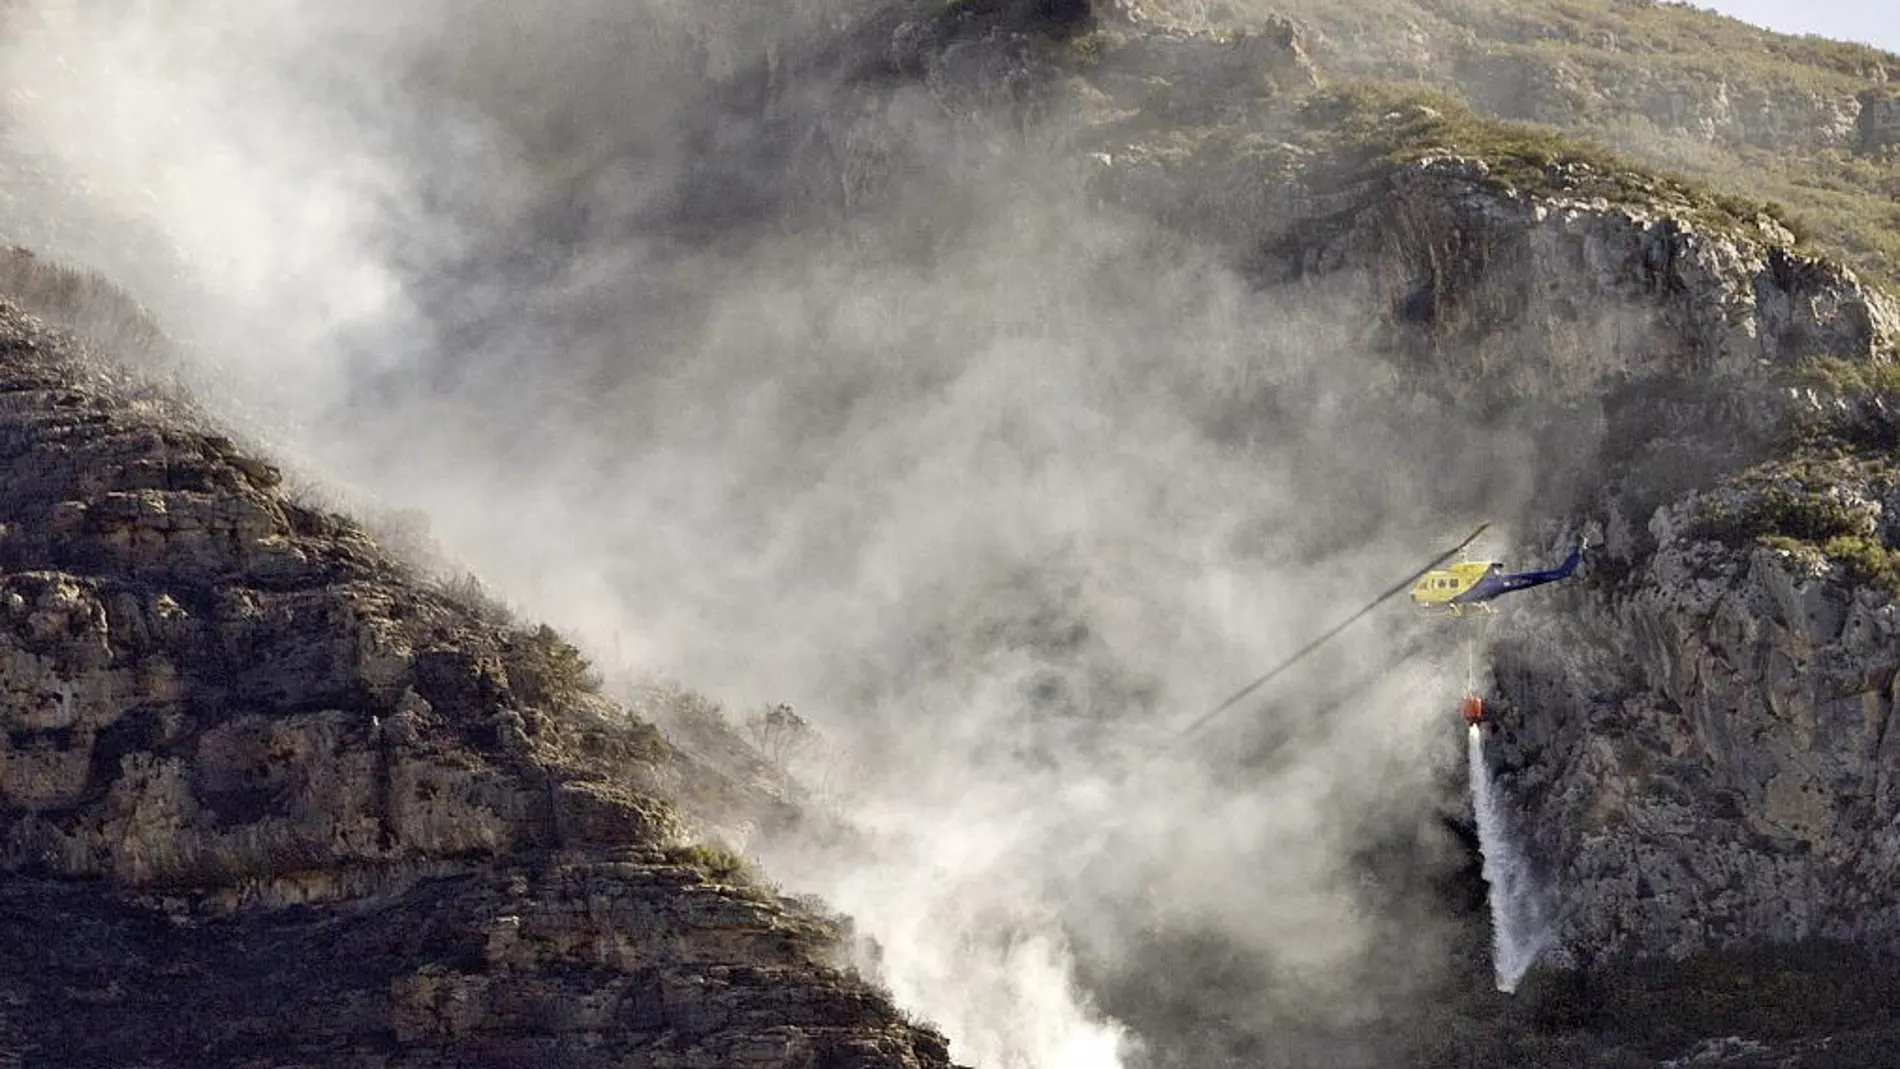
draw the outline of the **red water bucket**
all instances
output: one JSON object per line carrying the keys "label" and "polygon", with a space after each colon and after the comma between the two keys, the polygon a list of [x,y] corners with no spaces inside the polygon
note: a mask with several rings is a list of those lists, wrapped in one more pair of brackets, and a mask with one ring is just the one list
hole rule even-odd
{"label": "red water bucket", "polygon": [[1485,718],[1484,700],[1480,695],[1468,695],[1463,699],[1462,708],[1463,715],[1468,724],[1475,725],[1482,723]]}

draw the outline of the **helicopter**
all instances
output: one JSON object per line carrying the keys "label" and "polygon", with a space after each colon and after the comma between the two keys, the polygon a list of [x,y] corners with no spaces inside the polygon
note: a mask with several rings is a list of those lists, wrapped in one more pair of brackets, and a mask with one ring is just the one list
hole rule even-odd
{"label": "helicopter", "polygon": [[[1490,616],[1496,612],[1490,602],[1503,595],[1570,578],[1583,561],[1584,540],[1579,536],[1568,556],[1554,568],[1506,574],[1501,562],[1469,560],[1424,572],[1410,588],[1409,595],[1415,605],[1429,615],[1463,618],[1469,615]],[[1484,699],[1475,688],[1478,638],[1475,633],[1467,635],[1467,692],[1461,703],[1462,718],[1475,730],[1488,721]]]}
{"label": "helicopter", "polygon": [[1503,573],[1501,561],[1467,561],[1428,571],[1415,582],[1408,593],[1414,605],[1428,612],[1462,616],[1469,612],[1494,613],[1494,608],[1488,603],[1502,595],[1569,578],[1581,564],[1584,544],[1579,538],[1570,553],[1563,562],[1550,569],[1513,573]]}

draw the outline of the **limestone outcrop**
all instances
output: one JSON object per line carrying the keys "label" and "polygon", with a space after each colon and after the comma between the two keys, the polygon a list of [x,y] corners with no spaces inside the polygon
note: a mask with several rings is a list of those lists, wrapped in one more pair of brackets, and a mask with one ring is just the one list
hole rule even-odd
{"label": "limestone outcrop", "polygon": [[1532,194],[1493,180],[1486,161],[1444,154],[1397,171],[1369,206],[1336,215],[1312,241],[1301,242],[1287,271],[1357,288],[1391,315],[1392,345],[1419,355],[1439,353],[1434,370],[1451,379],[1478,380],[1515,401],[1577,400],[1592,394],[1613,376],[1668,374],[1724,378],[1753,372],[1760,361],[1786,364],[1817,355],[1870,361],[1900,345],[1900,306],[1839,265],[1792,250],[1790,236],[1768,217],[1720,226],[1696,221],[1697,209],[1660,186],[1617,200],[1562,190]]}

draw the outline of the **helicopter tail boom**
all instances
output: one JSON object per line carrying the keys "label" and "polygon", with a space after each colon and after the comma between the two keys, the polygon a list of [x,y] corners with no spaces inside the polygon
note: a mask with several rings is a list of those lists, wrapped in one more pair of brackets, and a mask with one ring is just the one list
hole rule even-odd
{"label": "helicopter tail boom", "polygon": [[1500,595],[1566,579],[1572,576],[1582,561],[1582,543],[1580,539],[1567,558],[1555,568],[1520,573],[1496,574],[1487,577],[1465,597],[1465,601],[1476,602],[1485,601]]}

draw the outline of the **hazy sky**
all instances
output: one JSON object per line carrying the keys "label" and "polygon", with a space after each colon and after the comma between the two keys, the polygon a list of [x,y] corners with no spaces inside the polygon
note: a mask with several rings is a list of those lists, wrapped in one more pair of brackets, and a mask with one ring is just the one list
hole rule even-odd
{"label": "hazy sky", "polygon": [[1890,51],[1900,52],[1900,7],[1891,0],[1809,0],[1805,3],[1790,3],[1786,0],[1700,0],[1699,6],[1787,33],[1810,33],[1832,38],[1870,43]]}

